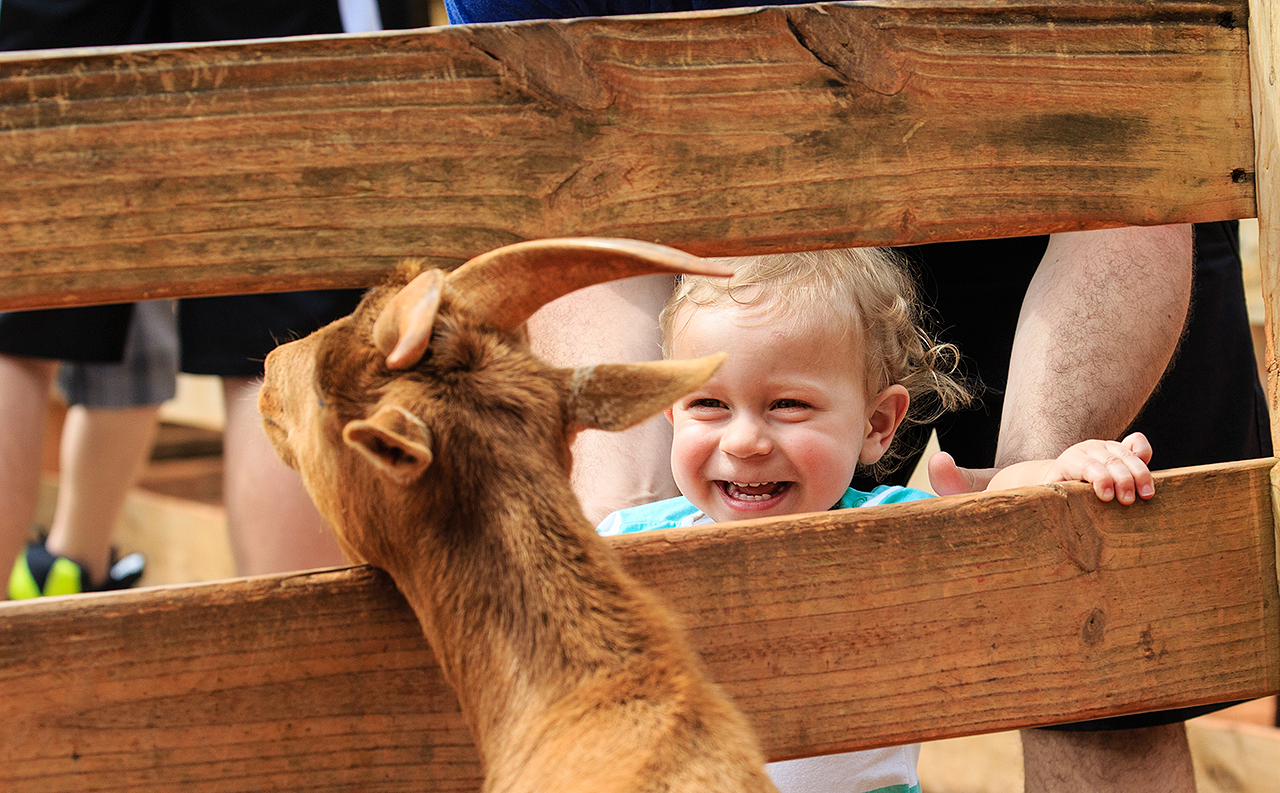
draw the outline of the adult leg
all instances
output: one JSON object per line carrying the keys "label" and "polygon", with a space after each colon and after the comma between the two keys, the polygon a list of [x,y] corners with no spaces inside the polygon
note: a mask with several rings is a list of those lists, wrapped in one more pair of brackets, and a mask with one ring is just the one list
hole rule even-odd
{"label": "adult leg", "polygon": [[0,557],[8,566],[22,552],[34,517],[38,495],[46,410],[57,362],[53,361],[0,355],[0,416],[5,417],[0,423]]}
{"label": "adult leg", "polygon": [[282,464],[266,438],[256,406],[263,361],[279,339],[299,338],[352,311],[361,293],[343,292],[288,293],[189,299],[180,301],[182,370],[189,373],[217,375],[222,378],[226,415],[223,444],[224,475],[223,492],[233,553],[239,574],[254,575],[343,564],[344,558],[306,494],[296,473]]}
{"label": "adult leg", "polygon": [[352,311],[361,293],[329,291],[189,299],[180,302],[182,370],[193,374],[212,374],[222,377],[226,414],[224,437],[224,498],[233,553],[239,574],[253,575],[337,565],[345,560],[304,490],[297,473],[282,464],[264,434],[256,402],[263,361],[280,339],[298,338]]}
{"label": "adult leg", "polygon": [[[528,323],[533,350],[550,363],[564,367],[597,363],[650,361],[661,358],[661,335],[656,318],[671,293],[675,279],[662,275],[633,278],[583,289],[556,300],[536,312]],[[670,470],[671,427],[664,416],[656,416],[624,432],[582,431],[573,445],[572,485],[589,520],[597,523],[612,511],[679,495]]]}
{"label": "adult leg", "polygon": [[[1131,427],[1146,433],[1156,451],[1151,467],[1168,468],[1269,456],[1272,452],[1266,403],[1254,363],[1241,274],[1236,223],[1198,224],[1195,228],[1195,265],[1192,304],[1181,348],[1165,377]],[[1098,726],[1117,728],[1083,734],[1073,730],[1042,730],[1023,733],[1024,746],[1034,745],[1027,763],[1029,791],[1033,764],[1044,766],[1034,772],[1047,783],[1062,777],[1060,790],[1084,790],[1090,777],[1108,779],[1108,790],[1194,791],[1184,725],[1180,720],[1216,710],[1217,705],[1174,713],[1106,720]],[[1156,726],[1132,726],[1152,718],[1173,723]],[[1091,776],[1090,762],[1096,764],[1105,777]]]}
{"label": "adult leg", "polygon": [[159,405],[112,409],[72,405],[64,422],[60,456],[60,483],[56,508],[46,547],[51,554],[75,560],[88,574],[93,585],[98,586],[107,578],[111,549],[111,539],[128,492],[140,476],[149,457],[158,424]]}
{"label": "adult leg", "polygon": [[308,496],[297,473],[283,464],[266,438],[257,407],[258,378],[226,377],[223,382],[226,405],[226,428],[224,434],[224,494],[231,542],[238,573],[242,575],[255,575],[341,565],[346,560],[334,538]]}
{"label": "adult leg", "polygon": [[123,359],[117,363],[63,363],[57,381],[70,406],[64,425],[61,448],[58,500],[46,547],[50,553],[76,561],[88,573],[91,584],[99,587],[106,581],[111,553],[111,541],[128,493],[143,472],[156,435],[160,405],[175,395],[178,351],[175,309],[172,300],[139,303],[134,307],[124,347]]}
{"label": "adult leg", "polygon": [[1026,793],[1095,793],[1103,790],[1123,793],[1195,793],[1194,773],[1184,723],[1178,722],[1158,727],[1090,732],[1030,730],[1021,732]]}

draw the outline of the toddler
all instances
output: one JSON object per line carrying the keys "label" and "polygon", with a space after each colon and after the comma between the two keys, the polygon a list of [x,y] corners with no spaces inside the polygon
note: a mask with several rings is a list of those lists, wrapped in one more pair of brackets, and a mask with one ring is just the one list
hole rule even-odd
{"label": "toddler", "polygon": [[[716,376],[666,410],[674,429],[670,464],[682,497],[612,512],[597,529],[603,535],[915,500],[932,496],[923,490],[884,485],[866,493],[848,487],[856,469],[879,473],[892,468],[894,435],[903,422],[927,422],[972,400],[955,373],[958,356],[953,346],[934,343],[921,329],[911,278],[893,253],[883,249],[853,249],[733,259],[733,278],[684,277],[661,315],[665,358],[695,358],[725,350],[729,356]],[[1099,498],[1127,503],[1153,495],[1149,445],[1140,433],[1120,441],[1084,441],[1054,460],[1032,461],[1004,468],[992,480],[989,489],[1074,480],[1091,481]],[[781,791],[864,793],[919,793],[916,767],[918,744],[770,764],[769,772]]]}

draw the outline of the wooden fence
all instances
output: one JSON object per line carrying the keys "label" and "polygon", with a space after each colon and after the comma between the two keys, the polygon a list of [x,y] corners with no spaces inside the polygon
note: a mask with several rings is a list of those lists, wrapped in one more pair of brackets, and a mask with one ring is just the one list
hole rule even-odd
{"label": "wooden fence", "polygon": [[[70,305],[128,299],[371,284],[404,255],[450,265],[507,242],[553,235],[627,236],[720,255],[1258,217],[1268,299],[1275,301],[1277,254],[1277,16],[1273,1],[1045,2],[908,0],[435,29],[357,36],[0,55],[0,308]],[[773,759],[1264,695],[1280,692],[1280,603],[1271,459],[1164,472],[1155,501],[1126,508],[1098,502],[1082,484],[617,539],[627,566],[683,613],[709,666],[754,720]],[[467,730],[409,611],[383,573],[357,568],[0,605],[0,788],[7,790],[399,790],[409,782],[435,790],[475,790],[480,773]],[[1278,415],[1276,365],[1270,357],[1272,415]]]}

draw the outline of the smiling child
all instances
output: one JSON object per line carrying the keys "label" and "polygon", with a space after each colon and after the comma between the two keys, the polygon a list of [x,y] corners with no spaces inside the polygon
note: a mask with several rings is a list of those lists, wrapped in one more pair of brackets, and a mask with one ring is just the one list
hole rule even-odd
{"label": "smiling child", "polygon": [[[597,528],[605,535],[932,498],[927,491],[884,485],[868,493],[848,487],[856,470],[879,473],[892,468],[894,435],[904,422],[927,422],[972,400],[955,373],[958,357],[954,346],[934,343],[921,329],[911,278],[894,254],[883,249],[853,249],[724,260],[736,268],[733,278],[684,277],[661,315],[665,357],[683,359],[727,351],[727,360],[713,378],[666,411],[674,429],[671,457],[673,476],[683,496],[612,513]],[[1087,441],[1073,446],[1055,460],[1033,461],[1004,468],[988,489],[1075,480],[1091,481],[1100,498],[1128,503],[1151,496],[1150,446],[1136,433],[1120,441]],[[769,771],[780,790],[813,793],[919,793],[915,769],[920,747],[912,745],[770,764]]]}

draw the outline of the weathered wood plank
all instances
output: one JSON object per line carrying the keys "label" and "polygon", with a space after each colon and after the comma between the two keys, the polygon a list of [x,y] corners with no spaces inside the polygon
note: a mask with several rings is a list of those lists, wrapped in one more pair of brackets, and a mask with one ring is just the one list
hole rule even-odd
{"label": "weathered wood plank", "polygon": [[448,28],[382,35],[0,56],[0,307],[22,307],[150,297],[368,284],[401,256],[418,255],[445,266],[518,239],[575,234],[633,237],[719,254],[1009,235],[1122,224],[1148,224],[1253,216],[1255,209],[1246,37],[1247,0],[1022,3],[994,0],[957,6],[935,0],[867,3]]}
{"label": "weathered wood plank", "polygon": [[[1085,487],[1047,488],[621,538],[616,544],[631,571],[657,586],[685,617],[710,668],[754,719],[775,758],[1272,693],[1280,689],[1280,636],[1267,460],[1162,474],[1155,501],[1127,508],[1099,503]],[[361,568],[0,606],[0,790],[48,792],[142,788],[152,791],[393,790],[413,780],[435,790],[475,790],[479,771],[468,733],[408,610],[383,574]]]}
{"label": "weathered wood plank", "polygon": [[1273,0],[1251,0],[1249,29],[1251,89],[1255,140],[1257,205],[1259,224],[1259,253],[1266,312],[1266,360],[1273,443],[1280,440],[1280,371],[1275,358],[1280,327],[1277,321],[1280,296],[1280,172],[1280,41],[1280,6]]}

